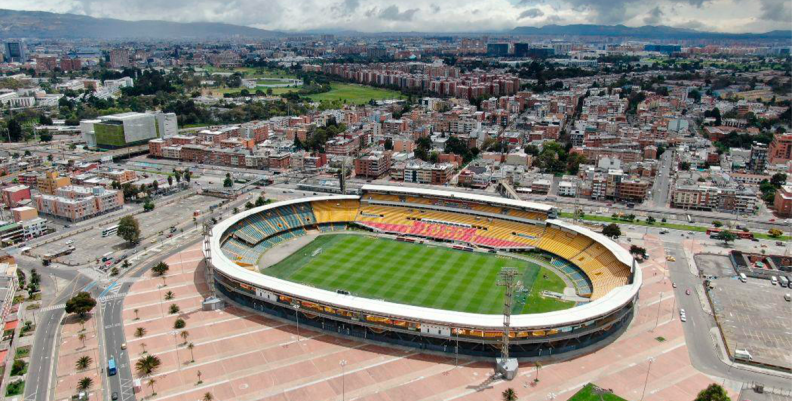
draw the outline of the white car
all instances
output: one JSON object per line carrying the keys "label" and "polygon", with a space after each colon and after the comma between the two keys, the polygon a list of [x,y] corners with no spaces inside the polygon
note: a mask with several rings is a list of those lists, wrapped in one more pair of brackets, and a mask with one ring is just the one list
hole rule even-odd
{"label": "white car", "polygon": [[684,314],[680,316],[680,320],[683,322],[686,322],[686,314],[685,316]]}

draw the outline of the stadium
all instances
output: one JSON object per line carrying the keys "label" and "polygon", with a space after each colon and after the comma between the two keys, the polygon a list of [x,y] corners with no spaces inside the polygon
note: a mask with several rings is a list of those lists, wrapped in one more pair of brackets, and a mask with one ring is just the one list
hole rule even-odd
{"label": "stadium", "polygon": [[204,241],[204,251],[216,293],[238,305],[306,326],[342,335],[433,352],[455,353],[475,357],[499,357],[504,325],[504,287],[498,285],[498,274],[505,266],[516,270],[517,283],[511,307],[509,350],[512,358],[560,358],[600,347],[616,337],[632,319],[642,279],[630,253],[604,235],[557,219],[557,209],[547,205],[468,193],[366,184],[359,195],[317,196],[278,202],[238,213],[212,227]]}

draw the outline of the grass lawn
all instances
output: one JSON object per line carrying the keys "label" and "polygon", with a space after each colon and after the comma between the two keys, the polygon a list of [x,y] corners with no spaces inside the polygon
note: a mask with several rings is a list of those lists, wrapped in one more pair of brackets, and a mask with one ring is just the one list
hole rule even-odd
{"label": "grass lawn", "polygon": [[626,400],[611,393],[606,392],[600,393],[596,386],[592,384],[588,384],[579,391],[568,400],[571,401],[626,401]]}
{"label": "grass lawn", "polygon": [[403,97],[400,93],[395,91],[367,86],[361,85],[338,83],[331,83],[331,90],[328,92],[307,96],[314,101],[320,102],[345,101],[348,103],[363,104],[372,100],[397,99]]}
{"label": "grass lawn", "polygon": [[540,297],[543,290],[562,292],[565,286],[563,280],[552,272],[532,263],[502,256],[453,250],[448,248],[407,243],[359,235],[336,234],[321,236],[274,266],[261,270],[265,274],[332,291],[340,289],[349,291],[357,296],[434,308],[474,313],[501,314],[504,289],[496,285],[497,275],[504,266],[519,268],[525,290],[518,292],[513,313],[537,313],[570,308],[575,303]]}
{"label": "grass lawn", "polygon": [[217,68],[207,65],[208,66],[201,67],[211,74],[215,72],[238,72],[244,75],[245,78],[296,78],[296,76],[284,70],[262,68],[240,67],[231,69],[229,68]]}

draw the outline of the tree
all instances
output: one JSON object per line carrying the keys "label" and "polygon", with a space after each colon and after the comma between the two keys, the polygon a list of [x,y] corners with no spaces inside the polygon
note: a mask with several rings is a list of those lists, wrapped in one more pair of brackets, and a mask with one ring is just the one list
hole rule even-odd
{"label": "tree", "polygon": [[182,172],[179,170],[175,170],[174,168],[174,176],[176,180],[177,184],[181,182],[182,176]]}
{"label": "tree", "polygon": [[630,249],[630,253],[634,255],[639,256],[644,261],[647,257],[646,249],[635,245],[631,245]]}
{"label": "tree", "polygon": [[135,320],[139,320],[139,309],[135,308],[133,312],[134,312],[136,316]]}
{"label": "tree", "polygon": [[393,142],[391,138],[387,138],[384,143],[384,149],[387,150],[392,150],[394,149]]}
{"label": "tree", "polygon": [[214,399],[213,394],[212,396],[211,392],[206,392],[203,397],[202,400],[203,401],[213,401]]}
{"label": "tree", "polygon": [[647,216],[646,223],[649,224],[653,224],[657,221],[656,220],[654,217],[650,216],[648,218]]}
{"label": "tree", "polygon": [[175,314],[179,313],[180,309],[178,305],[176,304],[171,304],[169,308],[169,313],[171,314]]}
{"label": "tree", "polygon": [[152,392],[152,396],[156,395],[156,393],[154,387],[156,380],[152,378],[150,378],[148,382],[149,387],[150,387]]}
{"label": "tree", "polygon": [[167,181],[170,187],[171,186],[173,185],[173,177],[169,175],[167,178]]}
{"label": "tree", "polygon": [[689,171],[691,166],[689,162],[681,162],[679,165],[679,169],[682,171]]}
{"label": "tree", "polygon": [[131,244],[137,244],[140,240],[140,228],[137,219],[132,216],[125,216],[120,219],[118,226],[117,235],[122,238],[126,241]]}
{"label": "tree", "polygon": [[191,181],[191,172],[189,171],[185,171],[184,176],[185,181],[188,183],[192,182]]}
{"label": "tree", "polygon": [[512,388],[508,388],[502,392],[502,400],[505,401],[516,401],[518,398],[516,393]]}
{"label": "tree", "polygon": [[191,362],[195,362],[193,353],[194,345],[193,343],[189,343],[187,346],[188,350],[190,351],[191,357]]}
{"label": "tree", "polygon": [[184,340],[184,343],[187,343],[187,340],[189,336],[189,332],[186,330],[185,330],[180,333],[180,337]]}
{"label": "tree", "polygon": [[731,401],[723,387],[715,383],[712,383],[705,389],[700,392],[695,399],[695,401]]}
{"label": "tree", "polygon": [[233,183],[233,179],[231,177],[230,173],[227,173],[223,182],[223,186],[228,188],[233,187],[234,181]]}
{"label": "tree", "polygon": [[621,234],[621,232],[620,228],[617,224],[613,223],[611,223],[603,228],[602,233],[604,235],[608,237],[614,238],[618,238]]}
{"label": "tree", "polygon": [[152,355],[147,355],[142,357],[136,362],[135,369],[139,376],[147,376],[151,374],[157,370],[161,366],[161,361],[159,357]]}
{"label": "tree", "polygon": [[149,212],[155,209],[155,204],[148,199],[147,199],[144,204],[143,207],[144,212]]}
{"label": "tree", "polygon": [[152,271],[158,275],[158,276],[162,276],[167,272],[169,271],[169,265],[164,262],[160,262],[152,268]]}
{"label": "tree", "polygon": [[771,237],[776,238],[780,237],[784,233],[780,230],[775,228],[773,228],[769,230],[768,233]]}
{"label": "tree", "polygon": [[183,319],[179,318],[174,322],[174,329],[182,329],[186,326],[186,322]]}
{"label": "tree", "polygon": [[86,334],[84,333],[80,333],[78,336],[78,341],[79,339],[82,343],[84,349],[85,347],[85,341],[87,338]]}
{"label": "tree", "polygon": [[167,291],[164,297],[165,300],[170,300],[174,299],[175,295],[172,291]]}
{"label": "tree", "polygon": [[92,363],[93,362],[91,357],[86,355],[81,357],[76,361],[75,365],[78,370],[84,370],[88,368]]}
{"label": "tree", "polygon": [[787,176],[786,174],[780,173],[775,173],[771,178],[770,184],[771,183],[775,188],[779,188],[783,185],[786,184]]}
{"label": "tree", "polygon": [[83,318],[96,306],[96,300],[92,298],[88,292],[80,292],[66,302],[65,309],[66,313],[75,314]]}
{"label": "tree", "polygon": [[93,384],[93,379],[89,377],[84,377],[78,381],[78,388],[83,391],[88,390]]}
{"label": "tree", "polygon": [[725,245],[729,246],[728,245],[729,242],[732,242],[736,240],[737,236],[733,233],[729,231],[725,231],[720,233],[720,239],[724,241]]}
{"label": "tree", "polygon": [[53,134],[47,131],[44,131],[39,134],[39,138],[41,142],[51,142],[53,138]]}
{"label": "tree", "polygon": [[135,334],[134,332],[135,337],[139,338],[143,337],[146,333],[146,329],[143,327],[138,327],[137,329],[136,327]]}
{"label": "tree", "polygon": [[723,224],[721,221],[716,221],[718,220],[712,222],[712,223],[714,227],[718,228],[724,225]]}
{"label": "tree", "polygon": [[22,137],[22,127],[20,123],[14,118],[8,120],[6,125],[7,131],[11,141],[19,141]]}

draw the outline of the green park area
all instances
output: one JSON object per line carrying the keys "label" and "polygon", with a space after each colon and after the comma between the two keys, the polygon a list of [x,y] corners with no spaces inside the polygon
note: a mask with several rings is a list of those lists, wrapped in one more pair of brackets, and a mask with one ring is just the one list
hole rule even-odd
{"label": "green park area", "polygon": [[600,388],[592,384],[588,384],[585,386],[569,399],[569,401],[627,401],[623,398],[619,397],[608,391]]}

